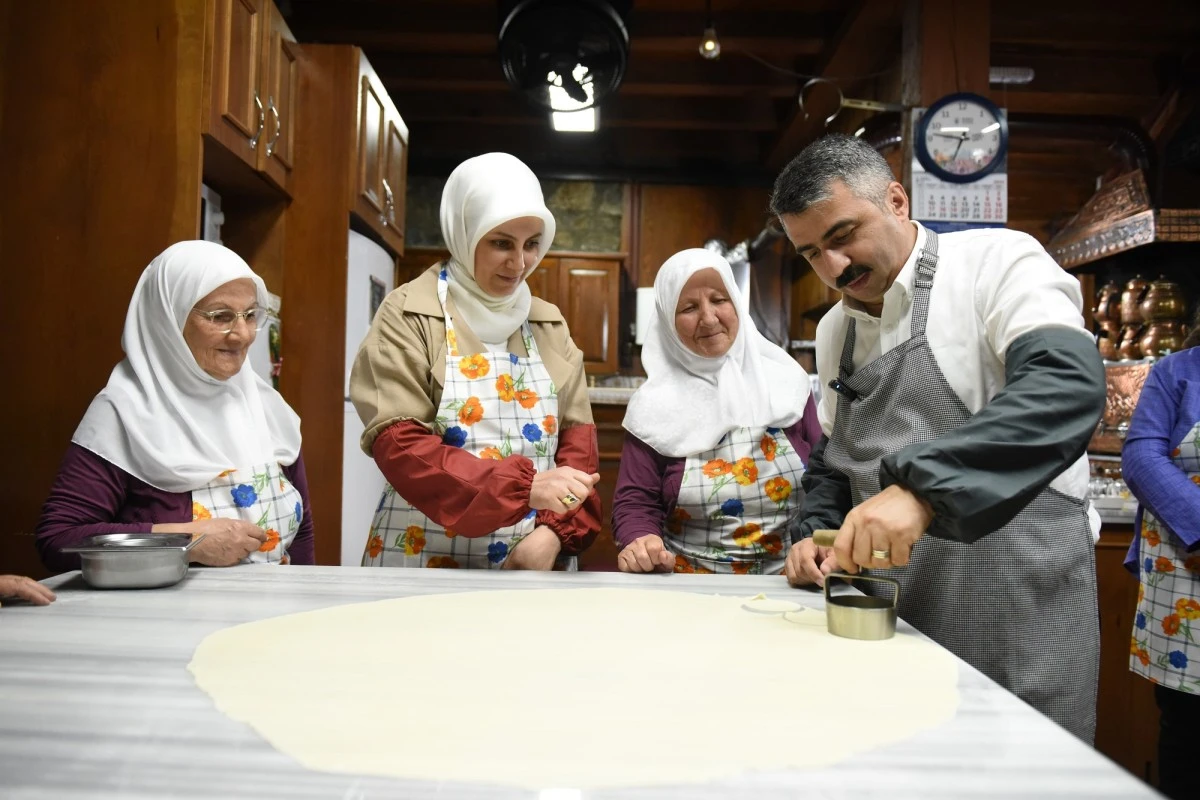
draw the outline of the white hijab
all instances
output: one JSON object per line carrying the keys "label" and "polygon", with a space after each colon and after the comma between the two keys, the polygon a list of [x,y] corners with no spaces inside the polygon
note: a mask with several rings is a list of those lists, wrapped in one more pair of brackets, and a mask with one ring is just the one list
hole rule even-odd
{"label": "white hijab", "polygon": [[229,281],[246,278],[254,281],[259,308],[267,308],[266,286],[241,257],[221,245],[203,241],[183,241],[169,247],[146,267],[132,295],[121,340],[126,357],[115,367],[105,388],[95,397],[71,440],[147,483],[165,491],[182,493],[203,487],[225,470],[273,462],[289,465],[296,461],[301,443],[299,418],[278,393],[245,362],[239,372],[225,382],[204,373],[181,334],[194,304]]}
{"label": "white hijab", "polygon": [[449,286],[457,311],[469,328],[485,343],[504,343],[528,318],[532,293],[523,281],[512,294],[504,297],[493,297],[482,289],[474,277],[475,251],[480,240],[490,231],[502,223],[522,217],[540,217],[545,225],[536,261],[526,271],[523,277],[528,278],[550,247],[556,230],[554,217],[546,207],[538,179],[526,165],[514,156],[504,153],[489,153],[466,160],[451,173],[443,191],[440,208],[441,231],[451,256],[447,265],[451,278]]}
{"label": "white hijab", "polygon": [[[714,252],[697,248],[679,252],[666,261],[658,273],[654,284],[656,313],[650,321],[642,351],[642,363],[649,379],[632,396],[623,423],[625,429],[666,457],[685,457],[713,449],[729,431],[741,427],[788,427],[801,418],[811,390],[808,374],[788,353],[762,336],[751,318],[748,299],[740,294],[727,260]],[[708,267],[717,270],[738,314],[739,330],[729,350],[723,356],[709,357],[696,354],[682,343],[675,326],[675,312],[682,289],[693,274]]]}

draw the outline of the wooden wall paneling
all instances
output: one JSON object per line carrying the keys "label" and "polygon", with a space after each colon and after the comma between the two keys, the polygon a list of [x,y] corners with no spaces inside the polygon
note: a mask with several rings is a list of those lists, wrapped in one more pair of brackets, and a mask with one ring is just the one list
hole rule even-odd
{"label": "wooden wall paneling", "polygon": [[318,564],[340,564],[345,354],[341,342],[345,329],[349,216],[348,203],[353,195],[358,81],[358,51],[348,46],[305,46],[298,59],[300,92],[305,101],[297,110],[292,202],[289,208],[284,250],[287,272],[282,299],[282,394],[301,417],[304,455],[308,474]]}
{"label": "wooden wall paneling", "polygon": [[1159,717],[1151,683],[1129,671],[1130,645],[1136,611],[1138,581],[1124,568],[1123,561],[1132,537],[1132,525],[1104,525],[1096,551],[1098,595],[1100,618],[1101,659],[1097,705],[1096,749],[1148,783],[1157,779],[1157,736]]}
{"label": "wooden wall paneling", "polygon": [[415,248],[411,247],[406,249],[404,253],[397,258],[397,264],[395,284],[397,288],[402,285],[414,279],[431,266],[449,257],[448,251],[442,248]]}
{"label": "wooden wall paneling", "polygon": [[[268,199],[225,192],[222,196],[222,210],[226,218],[221,233],[223,244],[243,257],[264,281],[269,291],[282,297],[284,293],[285,277],[284,246],[287,203],[281,199],[275,198]],[[281,314],[287,314],[287,308],[281,306]]]}
{"label": "wooden wall paneling", "polygon": [[584,366],[587,373],[610,374],[618,372],[618,328],[621,268],[620,261],[594,258],[561,258],[559,268],[559,308],[570,322],[572,338],[584,353]]}
{"label": "wooden wall paneling", "polygon": [[156,0],[100,4],[85,0],[62,0],[51,4],[3,3],[10,36],[0,69],[5,110],[0,129],[0,169],[5,190],[0,198],[0,267],[9,308],[0,318],[0,332],[9,341],[35,344],[11,349],[5,357],[6,379],[21,390],[9,393],[0,425],[0,436],[12,450],[0,478],[0,502],[6,513],[0,531],[0,571],[44,575],[33,550],[32,535],[43,503],[75,426],[119,359],[121,330],[134,285],[147,264],[171,243],[198,236],[205,5],[187,0]]}

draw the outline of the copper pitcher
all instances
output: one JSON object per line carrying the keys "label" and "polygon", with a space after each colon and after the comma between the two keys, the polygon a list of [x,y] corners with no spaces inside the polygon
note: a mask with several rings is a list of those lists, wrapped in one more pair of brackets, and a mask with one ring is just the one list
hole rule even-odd
{"label": "copper pitcher", "polygon": [[1102,358],[1107,360],[1114,361],[1118,359],[1118,348],[1121,336],[1121,327],[1119,321],[1100,321],[1097,337],[1097,347]]}
{"label": "copper pitcher", "polygon": [[1181,287],[1176,283],[1161,276],[1156,280],[1150,283],[1140,304],[1142,319],[1146,321],[1182,319],[1186,316],[1187,306],[1186,298]]}
{"label": "copper pitcher", "polygon": [[1120,343],[1117,350],[1119,358],[1125,360],[1133,360],[1140,359],[1142,355],[1140,347],[1140,342],[1142,329],[1142,325],[1138,324],[1129,324],[1122,327],[1122,334]]}
{"label": "copper pitcher", "polygon": [[1110,280],[1097,292],[1097,304],[1093,311],[1093,317],[1098,322],[1114,322],[1119,323],[1119,307],[1121,289],[1118,284]]}
{"label": "copper pitcher", "polygon": [[1122,323],[1126,325],[1140,323],[1142,319],[1140,306],[1149,285],[1140,275],[1136,276],[1127,282],[1121,294],[1120,307],[1120,318]]}
{"label": "copper pitcher", "polygon": [[1143,357],[1156,357],[1179,351],[1182,347],[1186,334],[1186,327],[1182,322],[1175,320],[1154,320],[1147,324],[1139,342]]}

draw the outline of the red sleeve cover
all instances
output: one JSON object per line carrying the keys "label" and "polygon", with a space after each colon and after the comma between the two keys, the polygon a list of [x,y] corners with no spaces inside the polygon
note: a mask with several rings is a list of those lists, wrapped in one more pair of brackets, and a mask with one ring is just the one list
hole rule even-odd
{"label": "red sleeve cover", "polygon": [[440,525],[466,537],[484,536],[502,527],[514,524],[528,514],[530,488],[536,471],[532,462],[523,456],[510,456],[501,460],[480,458],[469,452],[448,444],[416,421],[406,420],[392,425],[378,436],[373,447],[373,458],[388,482],[413,506]]}
{"label": "red sleeve cover", "polygon": [[[563,555],[576,555],[582,552],[593,542],[601,527],[602,505],[598,491],[593,490],[579,507],[571,512],[561,515],[545,510],[540,510],[537,515],[537,523],[551,528],[561,538]],[[579,424],[560,430],[555,460],[557,466],[569,466],[590,474],[597,473],[599,466],[598,440],[595,424]]]}

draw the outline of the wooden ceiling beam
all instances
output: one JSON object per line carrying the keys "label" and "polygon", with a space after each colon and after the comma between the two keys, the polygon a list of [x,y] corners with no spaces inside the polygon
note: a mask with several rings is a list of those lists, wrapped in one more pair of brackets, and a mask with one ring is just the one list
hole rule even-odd
{"label": "wooden ceiling beam", "polygon": [[[899,26],[904,3],[899,0],[857,0],[847,12],[841,26],[822,51],[813,72],[823,76],[843,78],[877,72],[884,64],[894,61],[899,48]],[[797,104],[779,134],[769,147],[765,160],[768,170],[778,170],[805,145],[824,132],[824,120],[815,115],[805,115]],[[844,81],[843,92],[854,87],[855,81]],[[796,81],[797,96],[804,81]]]}
{"label": "wooden ceiling beam", "polygon": [[[619,93],[604,100],[600,106],[600,126],[606,127],[675,130],[750,131],[773,131],[776,126],[776,119],[766,96],[736,98],[720,103],[696,102],[685,97],[668,97]],[[507,94],[491,92],[458,93],[453,103],[447,103],[444,93],[425,91],[395,91],[389,86],[389,94],[401,114],[410,125],[419,122],[468,122],[473,125],[548,125],[549,112],[531,105],[514,90]]]}
{"label": "wooden ceiling beam", "polygon": [[1037,91],[1011,89],[1007,92],[998,87],[992,93],[992,99],[1011,113],[1036,113],[1078,115],[1105,115],[1126,117],[1137,121],[1154,108],[1158,98],[1152,95]]}

